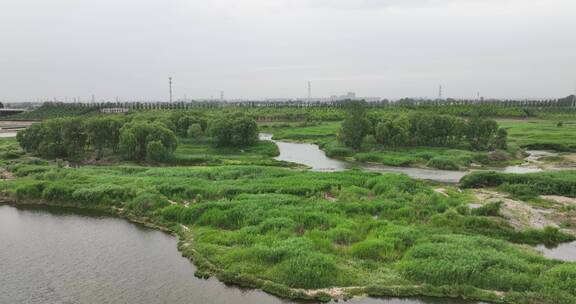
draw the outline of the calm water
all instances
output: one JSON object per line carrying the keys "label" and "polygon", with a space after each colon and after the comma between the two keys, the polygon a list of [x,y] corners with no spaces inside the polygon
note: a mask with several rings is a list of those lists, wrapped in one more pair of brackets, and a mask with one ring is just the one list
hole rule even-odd
{"label": "calm water", "polygon": [[546,257],[559,260],[572,262],[576,262],[576,242],[571,242],[565,243],[552,248],[548,248],[543,245],[538,246],[537,249]]}
{"label": "calm water", "polygon": [[[273,141],[279,146],[280,155],[275,159],[280,160],[303,164],[310,167],[313,171],[340,171],[356,167],[367,171],[380,172],[403,173],[413,178],[427,180],[431,180],[444,183],[458,183],[461,178],[471,172],[469,171],[455,171],[424,168],[394,167],[377,164],[355,163],[329,158],[316,144]],[[502,168],[497,168],[493,170],[509,173],[528,173],[541,171],[541,169],[532,165],[521,165]],[[528,164],[533,161],[538,157],[550,155],[540,151],[527,151],[530,156],[527,158]],[[261,134],[260,138],[264,140],[272,140],[272,134]]]}
{"label": "calm water", "polygon": [[[355,166],[367,171],[382,172],[403,173],[414,178],[449,183],[458,183],[461,178],[471,171],[450,171],[444,170],[398,167],[393,167],[374,164],[359,164],[328,158],[322,150],[315,144],[274,141],[279,146],[280,154],[276,159],[286,161],[304,164],[316,171],[339,171],[349,169]],[[528,156],[524,165],[518,165],[505,167],[497,170],[507,173],[515,173],[522,174],[543,171],[534,164],[540,157],[553,156],[558,155],[555,153],[543,151],[527,150]],[[546,257],[567,261],[576,261],[576,242],[573,242],[560,245],[554,248],[547,248],[543,246],[536,247]],[[262,134],[260,139],[271,140],[272,135],[268,134]]]}
{"label": "calm water", "polygon": [[[122,219],[59,208],[36,207],[18,208],[0,205],[0,303],[21,304],[63,304],[71,303],[78,304],[109,303],[146,304],[171,303],[216,304],[225,303],[244,304],[261,303],[268,304],[293,303],[258,291],[226,286],[215,279],[204,280],[194,277],[195,267],[177,251],[176,238],[162,232],[142,227]],[[388,299],[358,298],[347,302],[358,304],[460,304],[469,302],[441,299]]]}
{"label": "calm water", "polygon": [[18,132],[0,132],[0,138],[5,138],[16,137],[17,133]]}

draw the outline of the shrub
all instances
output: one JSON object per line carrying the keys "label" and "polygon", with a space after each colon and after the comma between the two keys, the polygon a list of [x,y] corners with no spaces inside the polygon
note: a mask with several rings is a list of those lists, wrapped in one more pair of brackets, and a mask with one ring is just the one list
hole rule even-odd
{"label": "shrub", "polygon": [[502,202],[492,202],[484,205],[471,211],[472,215],[483,216],[499,216],[500,209],[502,204]]}
{"label": "shrub", "polygon": [[277,266],[274,271],[275,275],[284,283],[291,287],[298,288],[307,288],[307,289],[328,287],[336,285],[339,275],[339,271],[335,263],[331,257],[323,254],[312,252],[302,252],[297,255],[284,261]]}
{"label": "shrub", "polygon": [[195,124],[190,125],[186,133],[187,137],[193,139],[197,140],[201,138],[203,135],[203,131],[200,125],[200,124],[195,123]]}
{"label": "shrub", "polygon": [[272,231],[279,232],[277,231],[284,230],[294,230],[296,226],[296,224],[293,219],[283,217],[280,217],[276,218],[271,218],[267,219],[259,225],[260,231],[262,233],[266,233]]}
{"label": "shrub", "polygon": [[533,187],[529,185],[525,184],[509,184],[505,183],[499,187],[500,189],[509,193],[515,198],[522,200],[529,200],[537,197],[539,195],[538,194],[537,190]]}
{"label": "shrub", "polygon": [[167,199],[158,194],[150,193],[144,193],[139,195],[126,204],[126,209],[140,216],[151,213],[156,210],[167,206],[170,204]]}
{"label": "shrub", "polygon": [[443,170],[457,170],[460,168],[459,167],[453,160],[446,157],[442,157],[438,156],[433,158],[428,161],[427,166]]}
{"label": "shrub", "polygon": [[397,253],[394,248],[394,244],[390,241],[378,239],[368,239],[361,242],[356,243],[351,246],[351,252],[352,256],[362,259],[381,260],[383,261],[396,259]]}
{"label": "shrub", "polygon": [[497,151],[490,152],[488,157],[490,161],[505,161],[509,159],[509,158],[506,152],[501,150],[495,150]]}
{"label": "shrub", "polygon": [[453,284],[466,284],[481,288],[506,291],[513,290],[523,291],[531,288],[534,275],[544,268],[544,259],[527,253],[504,242],[481,237],[454,236],[437,236],[426,242],[416,245],[408,251],[398,266],[401,271],[406,277],[417,281],[436,285]]}
{"label": "shrub", "polygon": [[147,144],[146,153],[146,157],[148,161],[155,162],[161,162],[165,161],[169,158],[170,154],[166,148],[164,147],[160,141],[152,141]]}
{"label": "shrub", "polygon": [[209,125],[209,133],[214,137],[215,141],[218,146],[244,147],[253,145],[258,142],[258,126],[255,120],[247,116],[240,114],[233,116],[221,116],[211,121]]}

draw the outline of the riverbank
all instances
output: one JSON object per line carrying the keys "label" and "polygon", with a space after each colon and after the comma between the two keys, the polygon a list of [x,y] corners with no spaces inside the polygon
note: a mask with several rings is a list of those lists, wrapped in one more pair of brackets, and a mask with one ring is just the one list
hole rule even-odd
{"label": "riverbank", "polygon": [[241,287],[261,290],[280,297],[295,300],[318,301],[325,302],[331,300],[348,300],[354,297],[384,297],[389,296],[406,298],[423,296],[434,297],[441,297],[457,299],[489,301],[495,303],[502,303],[503,294],[486,290],[478,290],[462,287],[466,296],[450,287],[434,287],[429,285],[397,286],[378,287],[374,286],[354,287],[337,287],[317,289],[301,289],[293,288],[267,280],[263,280],[249,276],[235,275],[217,267],[195,249],[193,232],[187,227],[182,225],[157,222],[149,218],[135,216],[118,209],[98,207],[86,207],[75,204],[47,202],[38,200],[22,201],[12,200],[3,195],[0,205],[23,206],[47,206],[67,208],[72,210],[80,210],[93,211],[110,216],[117,216],[133,223],[172,234],[178,238],[178,250],[198,268],[194,275],[199,278],[206,279],[213,276],[217,277],[219,281]]}
{"label": "riverbank", "polygon": [[[490,218],[463,213],[448,221],[444,218],[454,210],[460,210],[469,199],[454,189],[448,188],[440,195],[424,184],[401,175],[384,175],[354,171],[325,173],[264,167],[227,166],[208,168],[129,168],[107,167],[59,168],[49,165],[11,166],[17,178],[7,181],[10,197],[20,202],[47,203],[84,206],[88,208],[102,208],[131,220],[168,229],[180,237],[180,250],[198,265],[198,277],[214,276],[225,282],[262,290],[287,298],[326,300],[332,297],[342,299],[361,294],[377,296],[436,296],[483,300],[499,303],[528,295],[520,290],[508,293],[509,287],[484,283],[478,276],[487,272],[476,270],[468,276],[470,281],[451,280],[457,276],[439,277],[445,271],[467,272],[468,267],[452,265],[455,260],[464,265],[490,265],[494,255],[504,254],[506,259],[522,261],[544,271],[561,265],[515,246],[509,241],[532,242],[545,236],[536,231],[529,234],[511,229]],[[446,261],[439,256],[420,262],[422,249],[438,253],[448,250],[455,255]],[[535,281],[543,274],[514,270]],[[470,253],[461,250],[483,251],[478,260],[468,260]],[[422,276],[436,272],[435,277]],[[499,268],[507,269],[507,263]],[[457,223],[467,224],[461,227]]]}
{"label": "riverbank", "polygon": [[[544,170],[561,170],[558,166],[558,154],[545,151],[524,151],[525,157],[522,162],[517,164],[503,167],[494,168],[478,166],[471,170],[451,170],[428,168],[388,166],[379,163],[367,162],[357,162],[349,158],[337,157],[333,158],[328,156],[318,145],[311,143],[274,140],[272,134],[260,133],[260,139],[264,141],[270,141],[274,143],[278,146],[279,154],[275,160],[303,165],[314,171],[327,172],[341,171],[351,169],[360,169],[371,172],[388,173],[402,173],[416,179],[433,181],[442,183],[457,184],[465,175],[478,171],[486,171],[491,170],[506,173],[516,173],[520,174],[529,173],[540,172]],[[551,158],[554,158],[555,162],[547,161]],[[546,163],[543,159],[547,159]]]}
{"label": "riverbank", "polygon": [[[537,119],[497,119],[498,123],[509,132],[509,143],[508,151],[500,151],[496,153],[478,152],[456,147],[451,148],[433,147],[410,147],[394,149],[383,149],[376,146],[364,147],[359,151],[353,151],[338,144],[337,137],[341,122],[319,122],[310,124],[278,123],[264,125],[263,131],[274,135],[274,140],[301,143],[312,143],[317,145],[330,157],[345,159],[359,163],[370,163],[388,166],[426,168],[450,170],[485,169],[501,169],[505,167],[523,169],[521,150],[549,150],[563,153],[555,159],[548,158],[547,162],[538,164],[553,169],[576,165],[570,155],[563,154],[574,150],[573,146],[576,123],[572,120],[563,121],[563,126],[558,127],[558,121]],[[509,172],[519,173],[517,170]]]}

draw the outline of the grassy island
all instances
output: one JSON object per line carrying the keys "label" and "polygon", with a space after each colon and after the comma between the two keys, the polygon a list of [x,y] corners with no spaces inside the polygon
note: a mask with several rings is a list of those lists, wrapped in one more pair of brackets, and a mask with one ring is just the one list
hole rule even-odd
{"label": "grassy island", "polygon": [[[44,120],[20,134],[18,139],[0,139],[0,158],[3,165],[3,201],[18,204],[51,204],[103,210],[176,233],[180,238],[179,249],[197,265],[199,277],[217,276],[221,281],[264,290],[286,298],[326,300],[364,294],[375,296],[429,296],[471,299],[497,303],[576,303],[576,264],[545,258],[530,246],[542,244],[552,245],[575,240],[572,230],[549,226],[540,228],[514,226],[501,212],[502,204],[492,203],[478,207],[474,188],[486,187],[509,192],[526,185],[537,189],[536,195],[576,196],[574,171],[520,175],[484,172],[465,177],[460,186],[435,185],[398,174],[383,174],[352,170],[340,172],[314,172],[300,169],[294,164],[273,160],[279,149],[271,142],[257,140],[258,131],[272,131],[278,139],[312,140],[323,144],[326,150],[351,149],[354,159],[404,165],[400,158],[414,158],[416,163],[461,168],[487,157],[489,150],[471,150],[462,139],[449,135],[455,146],[422,145],[390,148],[393,153],[374,151],[366,152],[343,146],[337,135],[345,115],[340,110],[326,111],[330,118],[319,122],[288,122],[284,128],[279,122],[259,122],[257,113],[246,111],[240,115],[209,110],[185,114],[166,110],[108,116],[87,111],[88,124],[79,124],[71,118]],[[491,145],[497,138],[497,127],[491,126],[490,137],[480,144]],[[514,150],[528,142],[512,131]],[[102,125],[113,130],[98,138]],[[464,119],[454,118],[456,123],[465,123]]]}

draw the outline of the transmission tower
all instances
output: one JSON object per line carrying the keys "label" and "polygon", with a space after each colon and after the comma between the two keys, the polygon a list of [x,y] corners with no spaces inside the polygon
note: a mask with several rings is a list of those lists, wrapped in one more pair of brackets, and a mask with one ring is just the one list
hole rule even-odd
{"label": "transmission tower", "polygon": [[438,99],[442,99],[442,95],[443,93],[442,89],[442,85],[439,85],[438,98]]}
{"label": "transmission tower", "polygon": [[169,82],[169,102],[172,103],[172,77],[170,77],[168,78]]}
{"label": "transmission tower", "polygon": [[307,97],[308,102],[311,102],[311,83],[312,82],[308,81],[308,99]]}

